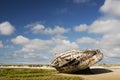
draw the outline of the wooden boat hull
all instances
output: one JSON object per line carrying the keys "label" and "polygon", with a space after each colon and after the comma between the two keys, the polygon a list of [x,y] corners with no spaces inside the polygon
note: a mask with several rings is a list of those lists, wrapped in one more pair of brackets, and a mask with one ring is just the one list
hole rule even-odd
{"label": "wooden boat hull", "polygon": [[93,65],[98,62],[103,58],[103,54],[98,50],[87,50],[83,51],[79,50],[70,50],[72,51],[65,52],[56,57],[52,63],[51,63],[53,67],[55,67],[59,72],[66,73],[73,73],[80,70],[83,70]]}

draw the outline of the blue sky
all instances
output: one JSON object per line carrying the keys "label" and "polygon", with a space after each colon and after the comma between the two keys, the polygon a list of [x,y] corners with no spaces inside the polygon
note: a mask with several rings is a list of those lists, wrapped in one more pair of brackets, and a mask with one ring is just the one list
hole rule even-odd
{"label": "blue sky", "polygon": [[48,63],[52,60],[55,55],[67,50],[76,49],[100,49],[104,54],[104,59],[100,62],[103,63],[119,63],[120,61],[119,51],[120,49],[120,42],[119,44],[120,36],[119,28],[120,20],[120,8],[119,10],[120,1],[118,0],[1,0],[0,3],[0,63],[6,63],[4,64],[13,63],[36,63],[34,64],[41,63]]}

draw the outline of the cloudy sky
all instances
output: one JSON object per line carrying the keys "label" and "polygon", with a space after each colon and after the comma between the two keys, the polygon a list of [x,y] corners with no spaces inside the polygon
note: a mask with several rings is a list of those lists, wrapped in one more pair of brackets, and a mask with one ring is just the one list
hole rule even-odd
{"label": "cloudy sky", "polygon": [[55,55],[61,53],[61,52],[73,49],[81,49],[79,50],[88,49],[100,49],[104,54],[104,59],[100,62],[103,63],[120,63],[120,31],[120,0],[0,0],[0,62],[1,64],[6,63],[4,64],[13,63],[36,63],[34,64],[41,63],[48,63],[52,60]]}

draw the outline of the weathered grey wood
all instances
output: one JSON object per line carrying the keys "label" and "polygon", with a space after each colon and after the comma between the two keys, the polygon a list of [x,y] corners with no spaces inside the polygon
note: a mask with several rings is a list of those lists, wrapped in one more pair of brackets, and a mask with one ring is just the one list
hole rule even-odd
{"label": "weathered grey wood", "polygon": [[52,63],[51,63],[53,67],[54,67],[60,72],[68,73],[72,73],[77,71],[86,69],[91,66],[100,61],[103,57],[103,53],[100,52],[100,50],[72,50],[70,51],[69,51],[62,53],[55,58]]}

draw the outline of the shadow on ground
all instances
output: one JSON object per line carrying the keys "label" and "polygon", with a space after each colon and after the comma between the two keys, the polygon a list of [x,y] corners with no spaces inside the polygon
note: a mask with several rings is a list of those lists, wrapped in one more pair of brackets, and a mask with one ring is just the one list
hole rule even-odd
{"label": "shadow on ground", "polygon": [[74,74],[78,74],[91,75],[100,74],[113,72],[113,71],[108,69],[102,68],[96,68],[88,69],[90,68],[87,69],[78,71],[73,73]]}
{"label": "shadow on ground", "polygon": [[98,74],[107,73],[113,72],[113,71],[108,69],[102,68],[94,68],[90,70],[92,71],[91,72],[94,74]]}

